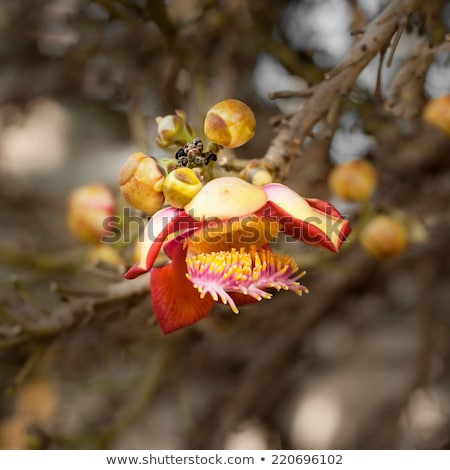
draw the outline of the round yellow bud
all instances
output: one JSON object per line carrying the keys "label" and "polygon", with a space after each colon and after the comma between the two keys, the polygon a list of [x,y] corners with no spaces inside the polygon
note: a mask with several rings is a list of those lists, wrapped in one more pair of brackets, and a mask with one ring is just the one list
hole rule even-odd
{"label": "round yellow bud", "polygon": [[119,177],[120,190],[125,200],[131,205],[138,209],[146,212],[151,215],[161,208],[164,201],[164,197],[162,191],[162,185],[164,180],[164,176],[155,159],[146,155],[140,151],[130,156],[121,169]]}
{"label": "round yellow bud", "polygon": [[372,219],[363,229],[360,236],[360,241],[362,245],[371,256],[377,259],[384,259],[396,256],[403,252],[407,246],[408,242],[408,236],[404,225],[391,217],[386,215],[379,215]]}
{"label": "round yellow bud", "polygon": [[273,178],[270,172],[264,169],[260,168],[261,169],[255,169],[252,173],[250,182],[256,186],[264,186],[273,182]]}
{"label": "round yellow bud", "polygon": [[70,230],[75,237],[82,241],[93,243],[99,243],[102,237],[109,232],[108,218],[114,215],[116,207],[114,196],[108,187],[102,184],[93,184],[79,187],[71,192],[69,196],[68,205],[67,223]]}
{"label": "round yellow bud", "polygon": [[258,160],[253,160],[240,172],[239,177],[253,185],[261,187],[265,185],[273,182],[273,177],[267,166],[265,164],[261,164]]}
{"label": "round yellow bud", "polygon": [[439,128],[450,138],[450,95],[446,95],[430,100],[426,105],[423,110],[423,119],[430,124],[435,126]]}
{"label": "round yellow bud", "polygon": [[189,168],[178,168],[168,174],[164,181],[163,188],[163,192],[167,202],[172,206],[176,208],[184,208],[202,188],[202,184],[194,171]]}
{"label": "round yellow bud", "polygon": [[255,133],[256,121],[253,111],[244,102],[234,99],[227,99],[214,105],[207,113],[204,123],[204,131],[209,140],[224,147],[235,148],[243,145],[253,137]]}
{"label": "round yellow bud", "polygon": [[377,181],[377,175],[374,166],[369,162],[365,160],[356,160],[336,166],[330,173],[328,182],[331,192],[337,196],[350,201],[364,201],[370,198],[375,189]]}

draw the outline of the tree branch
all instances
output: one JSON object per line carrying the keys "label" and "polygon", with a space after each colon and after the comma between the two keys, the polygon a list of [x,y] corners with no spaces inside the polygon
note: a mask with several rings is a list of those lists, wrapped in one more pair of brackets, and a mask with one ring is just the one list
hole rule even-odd
{"label": "tree branch", "polygon": [[299,111],[283,122],[276,136],[272,141],[262,161],[267,164],[273,169],[276,179],[281,180],[288,176],[293,161],[301,152],[301,147],[313,128],[343,96],[350,92],[359,74],[376,55],[388,46],[392,38],[406,21],[410,14],[420,6],[422,0],[393,0],[387,6],[373,21],[368,24],[357,41],[347,54],[342,63],[327,75],[326,80],[315,86],[312,96],[303,103]]}
{"label": "tree branch", "polygon": [[[126,280],[108,285],[100,295],[95,296],[91,294],[72,300],[57,307],[47,315],[43,315],[29,304],[23,304],[20,299],[9,297],[2,299],[0,305],[8,315],[10,322],[20,327],[15,336],[9,336],[4,340],[0,340],[0,347],[7,347],[26,342],[36,337],[53,336],[72,327],[82,321],[86,314],[91,314],[99,312],[113,305],[120,305],[125,306],[141,300],[149,291],[149,273],[133,280]],[[17,308],[18,299],[26,308]],[[22,312],[26,309],[27,319]]]}

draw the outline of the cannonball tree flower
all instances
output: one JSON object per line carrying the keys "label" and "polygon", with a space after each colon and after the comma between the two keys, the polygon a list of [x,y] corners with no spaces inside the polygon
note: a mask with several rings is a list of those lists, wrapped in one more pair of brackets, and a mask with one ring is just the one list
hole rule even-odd
{"label": "cannonball tree flower", "polygon": [[[351,230],[349,223],[330,203],[316,199],[304,199],[285,185],[273,183],[258,187],[236,177],[221,177],[213,180],[206,184],[183,209],[168,207],[161,209],[150,219],[145,231],[145,240],[141,245],[139,261],[124,275],[130,279],[151,270],[150,285],[155,316],[165,334],[193,323],[207,316],[215,302],[227,303],[233,312],[238,313],[238,306],[273,297],[268,289],[289,290],[299,295],[308,290],[299,281],[303,275],[293,258],[272,252],[270,244],[280,230],[302,242],[337,252]],[[161,248],[171,260],[164,267],[153,267]]]}

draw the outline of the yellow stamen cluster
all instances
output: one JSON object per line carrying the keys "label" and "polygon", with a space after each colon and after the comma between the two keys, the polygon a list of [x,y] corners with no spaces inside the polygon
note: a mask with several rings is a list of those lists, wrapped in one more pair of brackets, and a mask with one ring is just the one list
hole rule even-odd
{"label": "yellow stamen cluster", "polygon": [[293,258],[277,254],[265,249],[257,249],[255,245],[251,245],[249,253],[243,247],[238,250],[233,248],[229,251],[223,251],[207,253],[203,253],[188,257],[186,261],[188,270],[187,277],[204,298],[209,293],[216,302],[219,298],[224,304],[228,303],[234,314],[239,312],[229,292],[235,292],[250,296],[259,301],[263,299],[270,299],[273,295],[265,290],[271,288],[278,290],[291,290],[300,295],[308,290],[297,281],[304,276],[305,272],[298,272],[298,266]]}

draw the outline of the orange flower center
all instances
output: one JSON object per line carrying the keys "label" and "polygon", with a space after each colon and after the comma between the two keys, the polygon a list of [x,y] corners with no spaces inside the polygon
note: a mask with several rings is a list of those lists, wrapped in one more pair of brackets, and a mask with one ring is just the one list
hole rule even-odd
{"label": "orange flower center", "polygon": [[262,248],[267,245],[275,239],[279,232],[279,226],[278,222],[252,215],[223,221],[217,219],[204,223],[202,227],[187,239],[188,256],[204,253],[227,251],[234,249],[238,250],[243,247],[249,247],[253,245],[258,248]]}

